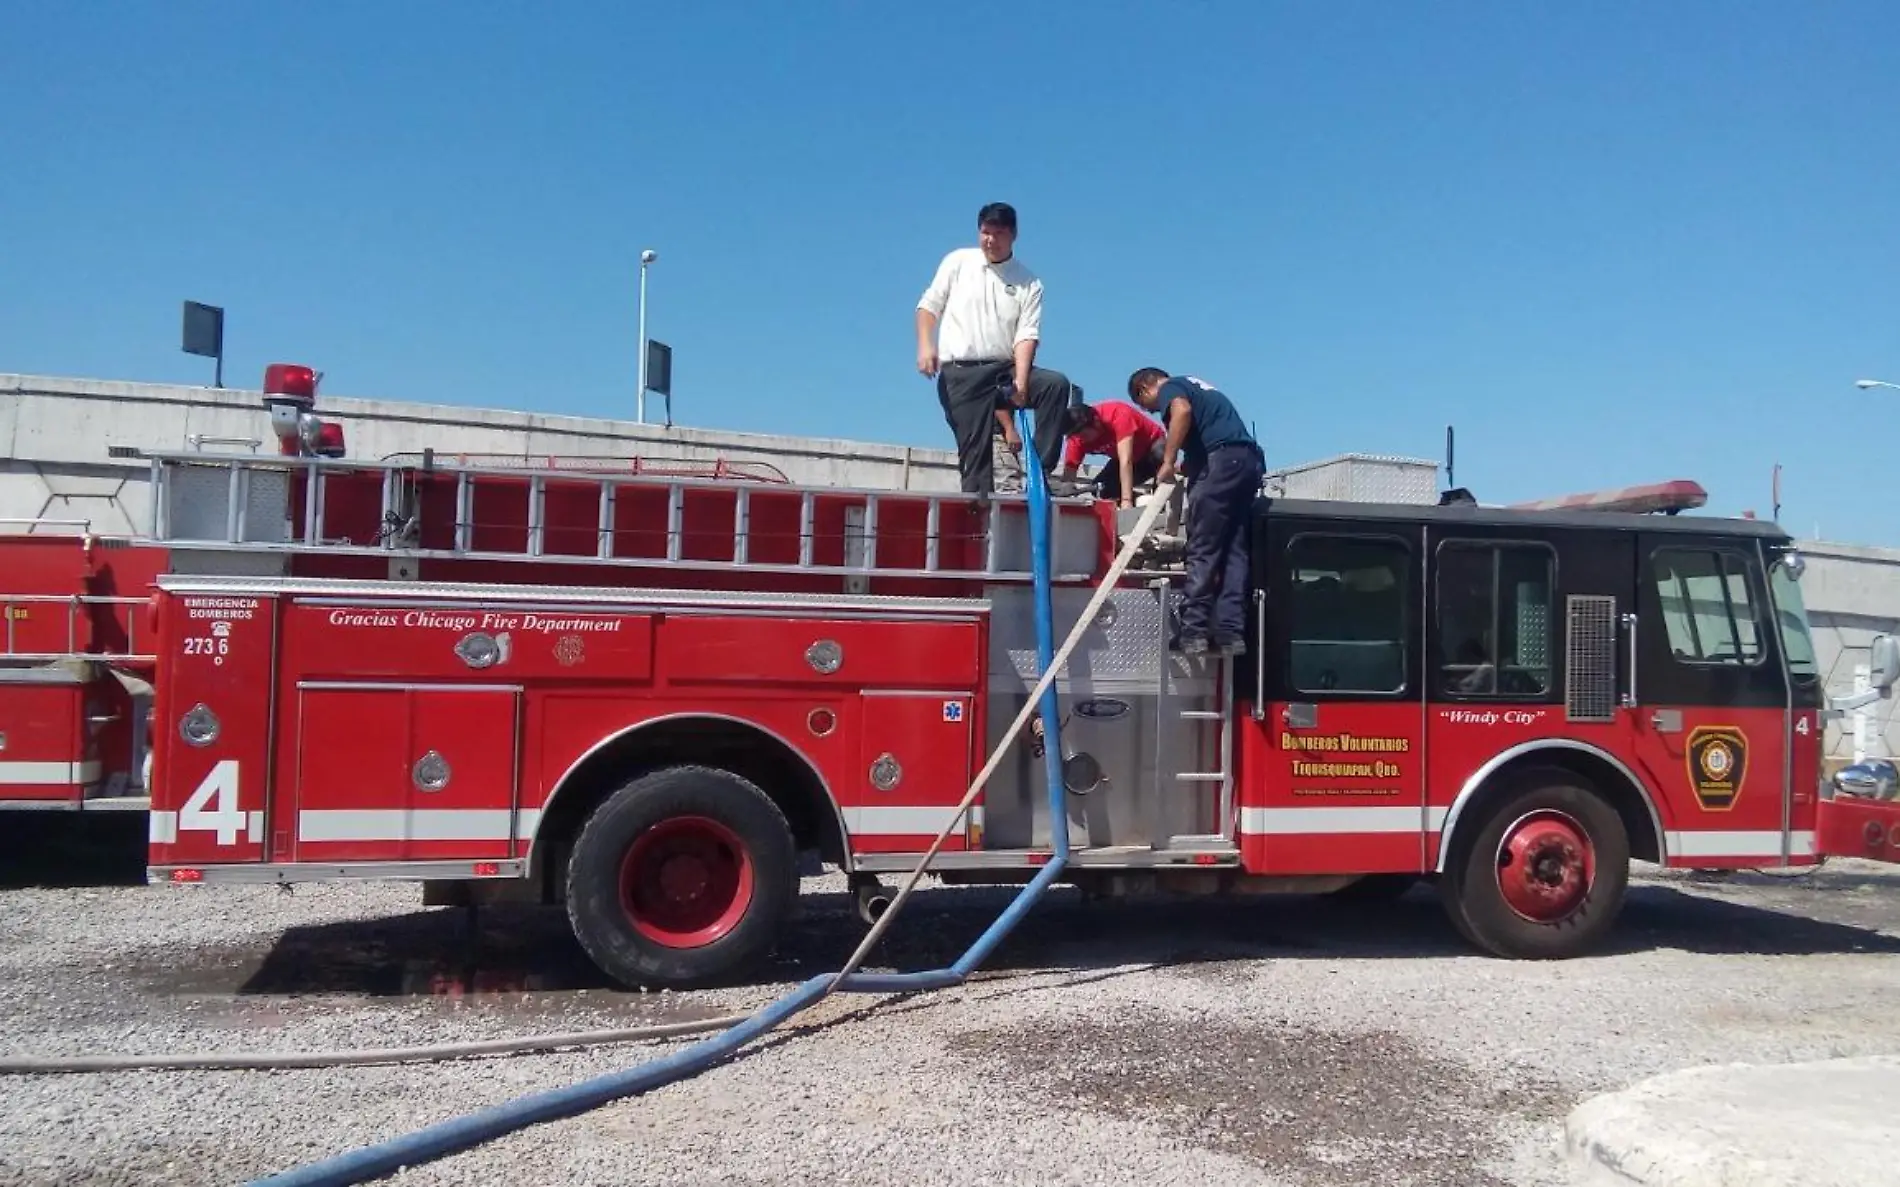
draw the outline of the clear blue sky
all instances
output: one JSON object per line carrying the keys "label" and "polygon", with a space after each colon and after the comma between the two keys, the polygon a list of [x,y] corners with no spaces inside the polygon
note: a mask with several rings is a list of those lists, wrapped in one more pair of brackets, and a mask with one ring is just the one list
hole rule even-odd
{"label": "clear blue sky", "polygon": [[1717,510],[1769,512],[1771,466],[1785,465],[1783,521],[1799,534],[1900,545],[1888,466],[1900,392],[1854,390],[1854,378],[1900,376],[1900,3],[1288,3],[646,4],[27,4],[0,6],[9,75],[0,97],[0,371],[209,383],[210,363],[178,353],[180,299],[228,306],[226,384],[254,386],[268,360],[319,365],[327,393],[632,416],[638,250],[654,246],[649,329],[676,349],[676,417],[686,424],[948,446],[931,385],[914,373],[912,307],[943,250],[972,241],[976,208],[1002,198],[1022,211],[1021,255],[1047,283],[1045,361],[1108,399],[1138,364],[1194,372],[1224,386],[1254,420],[1275,465],[1356,449],[1439,458],[1446,423],[1458,426],[1458,480],[1491,502],[1684,476],[1703,481]]}

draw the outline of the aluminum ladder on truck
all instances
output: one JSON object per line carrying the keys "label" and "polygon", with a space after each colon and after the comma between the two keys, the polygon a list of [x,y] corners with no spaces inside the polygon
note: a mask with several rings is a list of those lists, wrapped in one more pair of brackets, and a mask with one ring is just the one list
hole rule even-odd
{"label": "aluminum ladder on truck", "polygon": [[[1183,707],[1175,686],[1173,655],[1167,648],[1179,627],[1175,581],[1164,577],[1150,583],[1160,605],[1161,652],[1157,693],[1156,764],[1158,803],[1166,796],[1180,797],[1213,785],[1217,797],[1210,831],[1169,834],[1164,847],[1219,858],[1237,855],[1239,839],[1233,757],[1236,657],[1209,655],[1199,660],[1179,659],[1183,667],[1205,673],[1214,683],[1211,707]],[[1196,745],[1187,768],[1175,767],[1165,746],[1170,720],[1188,724]],[[1184,540],[1185,489],[1181,490],[1170,509],[1165,534],[1177,540]],[[1247,658],[1257,663],[1264,644],[1263,594],[1256,589],[1252,594],[1258,636]],[[1178,562],[1159,566],[1185,580],[1185,556]]]}
{"label": "aluminum ladder on truck", "polygon": [[[1236,789],[1233,768],[1235,657],[1214,655],[1192,660],[1169,650],[1168,644],[1178,627],[1174,582],[1160,577],[1149,583],[1161,608],[1155,739],[1156,820],[1159,825],[1167,805],[1211,786],[1217,794],[1208,831],[1172,832],[1157,826],[1155,847],[1225,858],[1237,853]],[[1183,696],[1176,690],[1176,664],[1193,671],[1204,672],[1213,685],[1212,704],[1206,707],[1183,706]],[[1168,743],[1173,722],[1187,723],[1194,753],[1177,756]]]}
{"label": "aluminum ladder on truck", "polygon": [[[864,593],[872,577],[1030,581],[1032,574],[1025,497],[994,494],[984,501],[963,493],[807,486],[730,476],[703,478],[641,473],[633,458],[566,459],[569,469],[534,460],[464,463],[424,451],[418,460],[382,461],[239,453],[161,452],[114,446],[113,456],[150,461],[152,539],[187,552],[307,553],[388,556],[392,578],[413,578],[416,560],[548,561],[622,567],[694,567],[762,573],[835,573],[844,579],[843,593]],[[1099,528],[1086,498],[1053,498],[1052,550],[1057,582],[1088,582],[1097,566]],[[378,490],[375,507],[364,505],[368,487]]]}

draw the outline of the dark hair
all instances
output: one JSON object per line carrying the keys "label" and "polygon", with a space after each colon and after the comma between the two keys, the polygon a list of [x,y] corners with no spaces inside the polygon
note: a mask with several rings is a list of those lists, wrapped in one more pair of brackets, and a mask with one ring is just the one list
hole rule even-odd
{"label": "dark hair", "polygon": [[1144,367],[1135,371],[1130,377],[1128,383],[1128,393],[1131,398],[1137,395],[1141,387],[1151,380],[1165,381],[1169,376],[1167,372],[1154,367]]}
{"label": "dark hair", "polygon": [[997,202],[985,205],[979,212],[977,222],[979,227],[992,225],[1002,227],[1012,232],[1017,231],[1017,215],[1013,207],[1006,203]]}
{"label": "dark hair", "polygon": [[1090,405],[1078,403],[1065,408],[1064,435],[1074,435],[1088,428],[1097,418],[1096,410]]}

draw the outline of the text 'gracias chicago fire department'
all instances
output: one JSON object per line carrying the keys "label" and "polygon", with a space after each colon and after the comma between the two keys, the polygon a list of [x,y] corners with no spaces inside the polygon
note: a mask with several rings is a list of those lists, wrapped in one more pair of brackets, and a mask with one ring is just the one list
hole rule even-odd
{"label": "text 'gracias chicago fire department'", "polygon": [[621,629],[622,621],[616,618],[549,617],[530,613],[510,614],[493,612],[463,613],[419,609],[403,611],[360,609],[335,609],[328,615],[328,623],[333,626],[366,628],[513,631],[536,633],[579,632],[615,633]]}

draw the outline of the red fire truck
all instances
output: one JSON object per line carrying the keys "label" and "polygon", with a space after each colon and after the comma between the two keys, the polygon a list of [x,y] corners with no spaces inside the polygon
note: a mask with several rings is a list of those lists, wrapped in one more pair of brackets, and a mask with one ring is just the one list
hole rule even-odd
{"label": "red fire truck", "polygon": [[[684,478],[419,456],[370,462],[319,453],[311,371],[273,366],[264,395],[285,448],[279,455],[152,454],[153,540],[171,559],[156,583],[157,658],[149,868],[154,881],[184,884],[362,878],[421,880],[431,902],[522,898],[564,906],[576,936],[605,972],[626,984],[689,986],[740,976],[770,949],[794,905],[800,861],[816,857],[847,872],[867,921],[889,902],[878,876],[908,872],[942,835],[932,872],[946,882],[1024,882],[1049,860],[1058,828],[1073,847],[1064,879],[1099,892],[1311,893],[1435,880],[1454,926],[1478,948],[1507,957],[1562,957],[1590,949],[1617,916],[1632,859],[1681,868],[1805,867],[1833,852],[1900,860],[1900,807],[1869,778],[1823,786],[1823,699],[1790,539],[1772,523],[1672,514],[1700,501],[1693,486],[1640,492],[1623,504],[1521,508],[1261,499],[1252,522],[1252,615],[1244,656],[1191,657],[1168,649],[1180,567],[1139,549],[1084,627],[1077,620],[1124,551],[1127,514],[1085,497],[1053,500],[1051,560],[1055,637],[1082,631],[1056,687],[1065,809],[1052,821],[1037,732],[1009,746],[967,813],[958,805],[1041,677],[1025,499]],[[1882,638],[1873,657],[1879,696],[1900,676],[1900,644]]]}
{"label": "red fire truck", "polygon": [[151,592],[154,577],[165,568],[165,550],[124,538],[94,534],[88,521],[36,518],[6,522],[9,532],[0,535],[0,601],[5,633],[0,639],[0,809],[67,810],[142,810],[146,715],[155,663]]}

